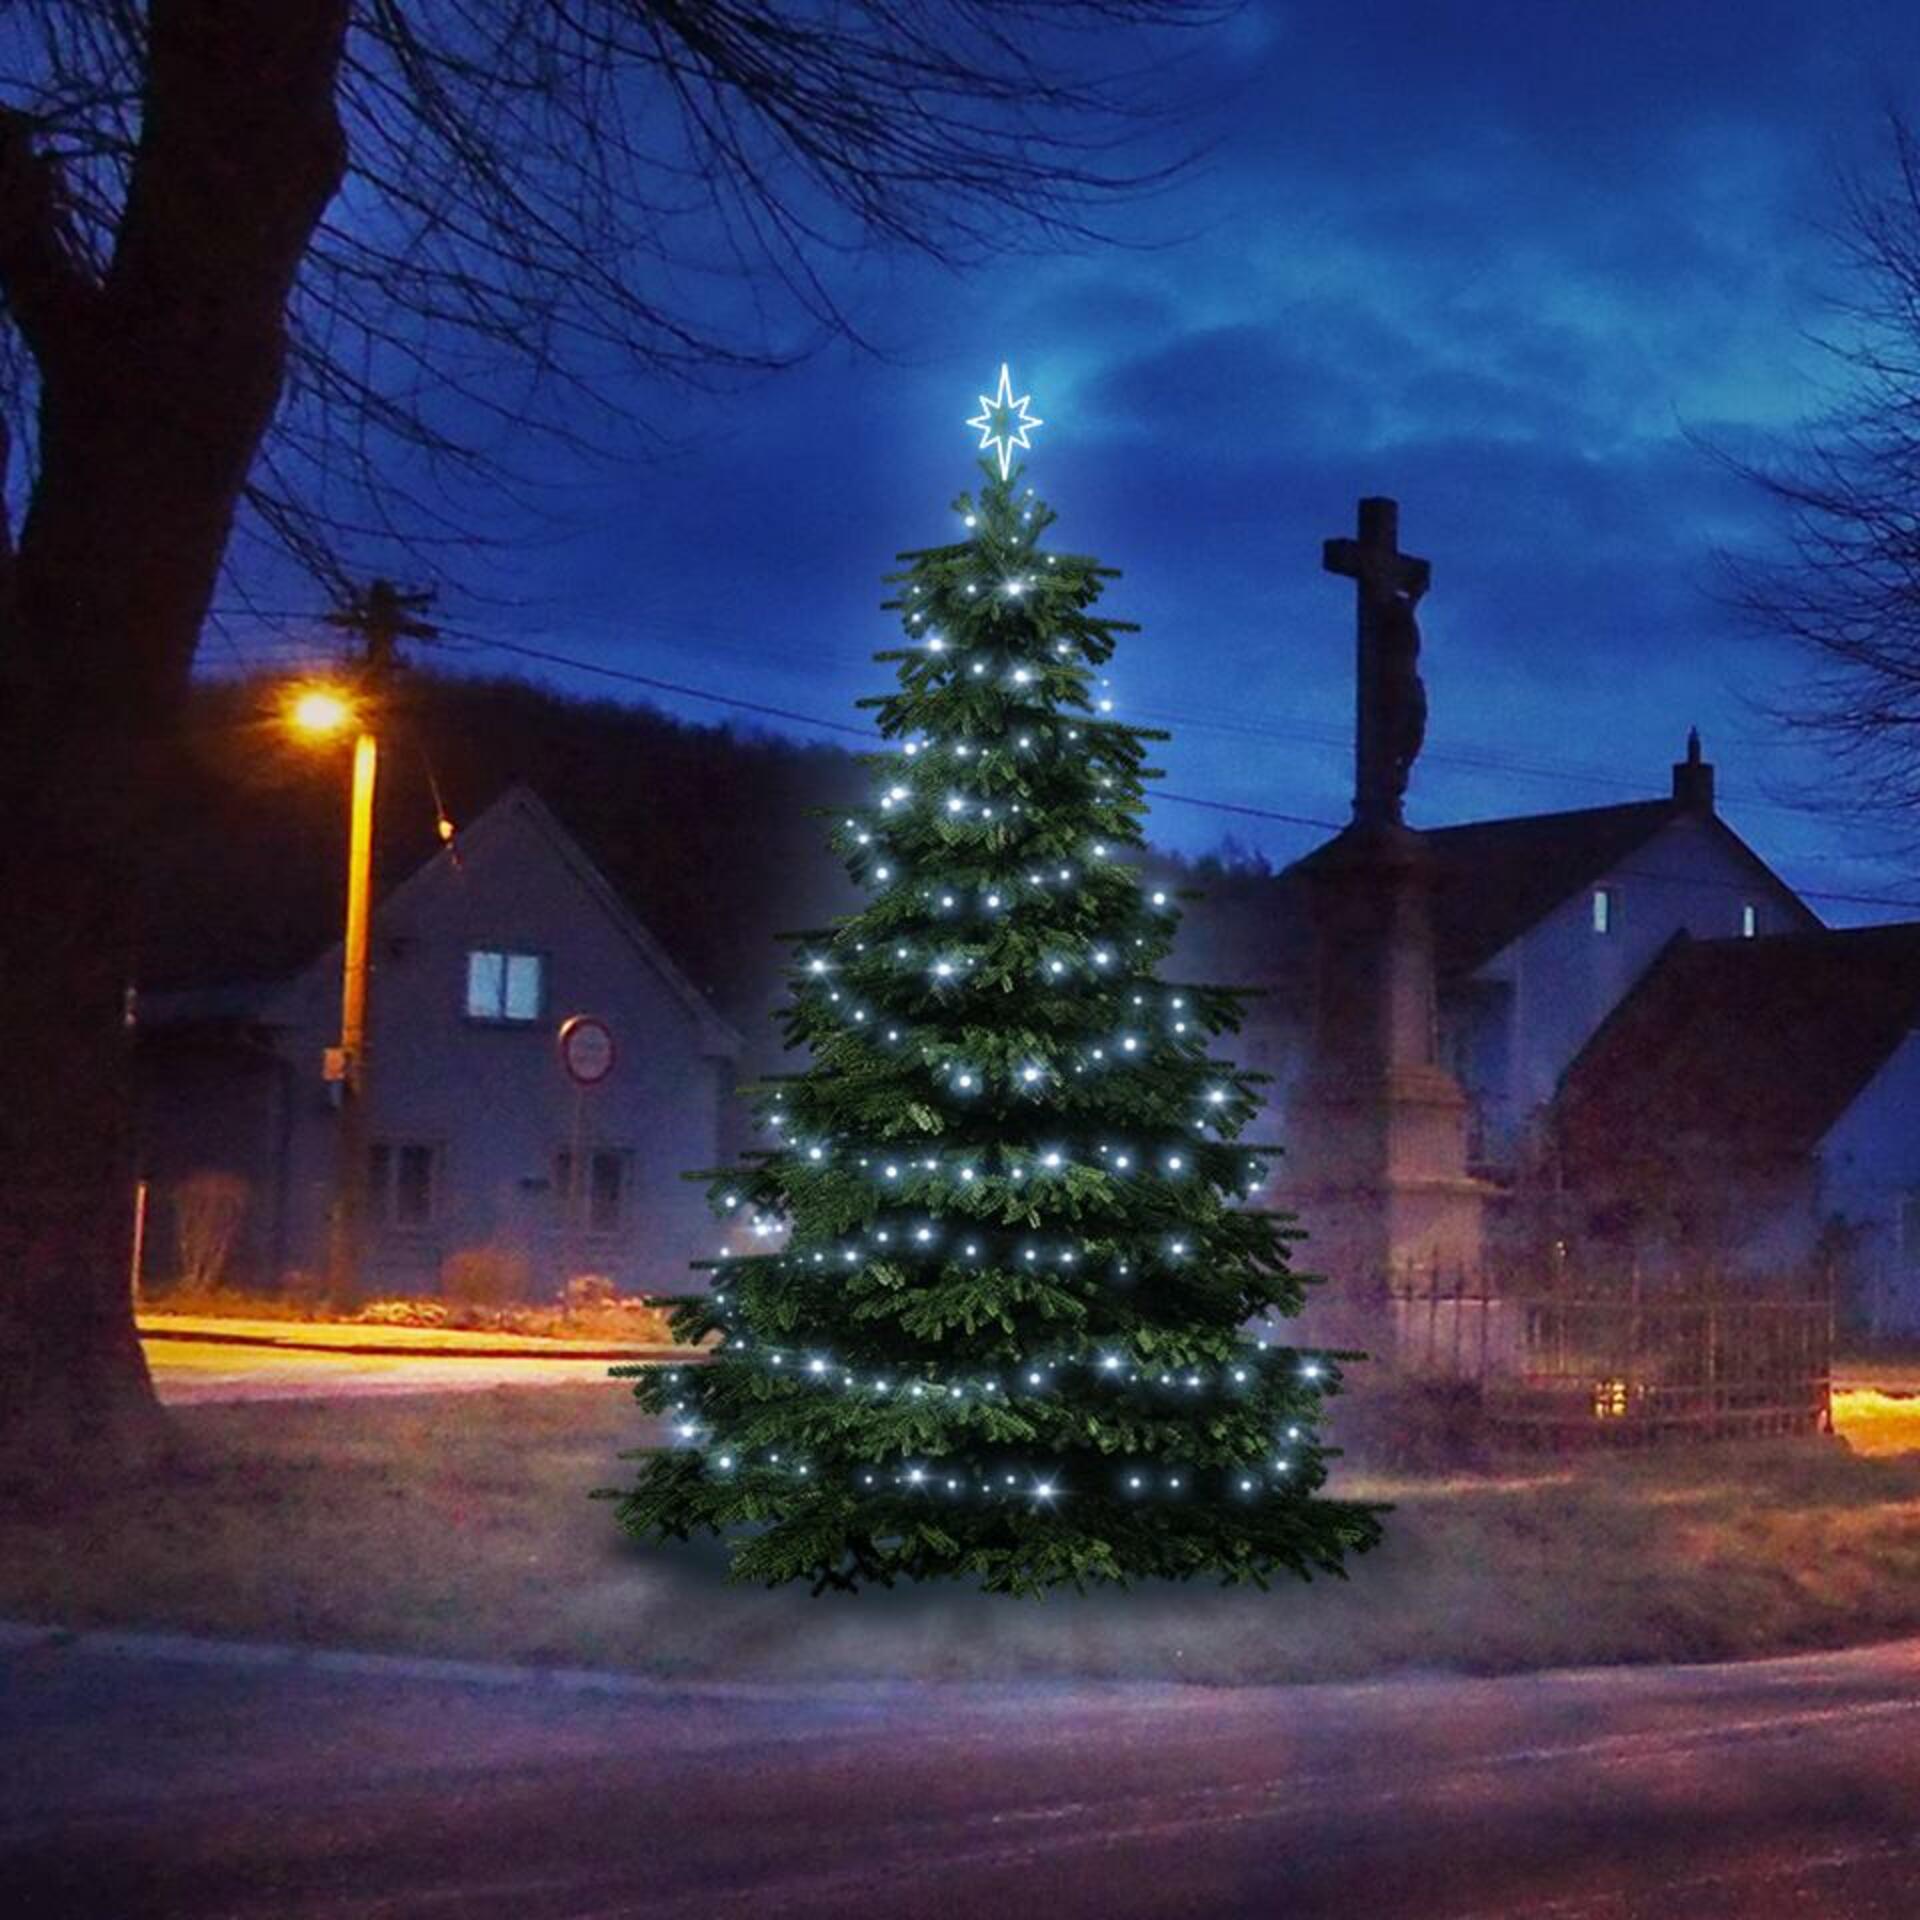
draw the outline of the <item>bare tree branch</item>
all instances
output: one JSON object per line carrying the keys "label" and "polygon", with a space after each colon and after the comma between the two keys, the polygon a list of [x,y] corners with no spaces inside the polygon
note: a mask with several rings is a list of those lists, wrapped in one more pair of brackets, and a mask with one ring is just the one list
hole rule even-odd
{"label": "bare tree branch", "polygon": [[1736,556],[1730,562],[1734,601],[1759,629],[1791,640],[1805,664],[1800,683],[1771,709],[1782,725],[1823,742],[1869,809],[1920,816],[1920,136],[1895,113],[1888,120],[1889,164],[1884,178],[1842,177],[1833,237],[1853,283],[1821,345],[1840,375],[1840,395],[1824,416],[1764,457],[1727,459],[1772,505],[1786,546],[1783,560]]}
{"label": "bare tree branch", "polygon": [[[1166,124],[1166,49],[1116,33],[1217,22],[1233,0],[354,0],[336,99],[351,158],[346,183],[303,256],[289,306],[288,385],[270,439],[274,476],[249,479],[246,510],[301,566],[324,580],[337,571],[340,536],[383,516],[401,536],[433,528],[431,503],[402,471],[446,489],[481,476],[503,481],[541,440],[581,452],[579,395],[632,416],[648,382],[712,384],[785,366],[830,335],[860,336],[837,291],[843,260],[881,245],[960,265],[1006,250],[1083,245],[1098,236],[1099,209],[1160,186],[1176,166],[1132,157]],[[19,0],[0,32],[0,91],[36,129],[41,165],[60,168],[74,263],[114,278],[143,264],[121,256],[155,84],[169,55],[136,0]],[[30,465],[34,456],[34,381],[0,395]],[[30,321],[0,274],[0,302],[24,338]]]}

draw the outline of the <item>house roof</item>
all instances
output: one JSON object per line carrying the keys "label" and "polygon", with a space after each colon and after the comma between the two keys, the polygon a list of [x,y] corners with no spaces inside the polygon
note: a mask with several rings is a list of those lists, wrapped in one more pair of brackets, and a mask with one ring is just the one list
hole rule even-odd
{"label": "house roof", "polygon": [[[742,1050],[742,1037],[713,1007],[651,933],[589,855],[530,787],[516,783],[496,798],[461,832],[456,848],[441,850],[383,894],[374,907],[375,925],[392,905],[442,872],[449,862],[474,857],[515,818],[528,823],[583,885],[692,1018],[706,1053],[732,1058]],[[140,1002],[140,1023],[146,1028],[269,1024],[286,1005],[289,986],[317,968],[338,971],[341,946],[337,940],[291,976],[273,980],[223,983],[144,994]]]}
{"label": "house roof", "polygon": [[1566,1072],[1555,1106],[1556,1132],[1569,1159],[1631,1151],[1706,1151],[1751,1164],[1789,1159],[1812,1151],[1920,1020],[1920,922],[1841,930],[1828,929],[1745,940],[1692,941],[1680,935],[1594,1035]]}
{"label": "house roof", "polygon": [[424,882],[438,864],[459,857],[469,857],[515,816],[526,821],[545,839],[559,859],[570,868],[685,1009],[700,1032],[703,1051],[732,1058],[740,1053],[744,1043],[738,1031],[715,1011],[710,1003],[642,922],[617,888],[530,787],[518,782],[487,807],[461,835],[459,849],[442,851],[393,890],[389,900]]}
{"label": "house roof", "polygon": [[[1509,817],[1426,830],[1423,837],[1435,865],[1433,921],[1436,963],[1441,976],[1458,977],[1474,972],[1569,898],[1621,868],[1674,821],[1697,818],[1755,878],[1810,929],[1821,924],[1801,900],[1718,815],[1670,798],[1534,815]],[[1329,841],[1280,875],[1304,924],[1305,895],[1298,881],[1331,854]]]}
{"label": "house roof", "polygon": [[1434,929],[1436,961],[1442,973],[1468,973],[1490,959],[1565,900],[1620,866],[1677,817],[1674,802],[1660,800],[1468,823],[1430,831],[1425,838],[1435,861]]}

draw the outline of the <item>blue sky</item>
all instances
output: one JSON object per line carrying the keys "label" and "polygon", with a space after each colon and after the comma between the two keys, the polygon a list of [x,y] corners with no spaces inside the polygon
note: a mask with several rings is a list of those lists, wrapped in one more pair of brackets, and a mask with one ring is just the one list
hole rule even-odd
{"label": "blue sky", "polygon": [[[1422,625],[1433,721],[1409,802],[1418,824],[1656,795],[1691,723],[1702,727],[1731,821],[1804,887],[1920,900],[1920,875],[1887,858],[1885,834],[1798,805],[1824,774],[1751,705],[1785,687],[1792,661],[1717,604],[1716,547],[1765,547],[1756,501],[1695,442],[1742,448],[1813,411],[1828,372],[1811,341],[1844,283],[1828,236],[1834,165],[1883,158],[1878,117],[1920,67],[1920,9],[1858,0],[1838,10],[1777,2],[1253,5],[1207,38],[1178,80],[1211,153],[1171,193],[1111,221],[1126,247],[1006,260],[959,276],[913,260],[869,264],[846,296],[880,353],[833,346],[797,369],[720,396],[664,395],[648,404],[678,445],[664,457],[607,424],[608,459],[553,488],[546,523],[495,571],[514,608],[472,606],[460,627],[843,721],[893,630],[876,608],[894,551],[948,536],[947,501],[972,479],[966,419],[1006,358],[1044,420],[1028,475],[1062,516],[1055,538],[1122,568],[1111,610],[1143,622],[1112,675],[1123,713],[1174,728],[1166,785],[1182,793],[1334,822],[1347,814],[1351,588],[1320,573],[1321,538],[1349,530],[1360,493],[1398,496],[1404,543],[1434,564]],[[1162,804],[1155,837],[1199,849],[1228,831],[1282,859],[1321,837],[1310,828]],[[1833,919],[1896,916],[1838,900],[1819,902]]]}

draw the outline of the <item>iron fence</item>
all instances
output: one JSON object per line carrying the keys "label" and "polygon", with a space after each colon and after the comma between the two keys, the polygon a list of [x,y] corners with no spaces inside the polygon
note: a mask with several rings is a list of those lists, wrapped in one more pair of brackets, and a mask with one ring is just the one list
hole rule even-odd
{"label": "iron fence", "polygon": [[1684,1288],[1647,1285],[1638,1272],[1576,1279],[1551,1267],[1545,1276],[1450,1273],[1435,1267],[1400,1273],[1388,1285],[1394,1367],[1404,1378],[1477,1382],[1488,1419],[1509,1438],[1537,1444],[1614,1443],[1831,1431],[1832,1281],[1825,1273],[1746,1282],[1718,1279]]}

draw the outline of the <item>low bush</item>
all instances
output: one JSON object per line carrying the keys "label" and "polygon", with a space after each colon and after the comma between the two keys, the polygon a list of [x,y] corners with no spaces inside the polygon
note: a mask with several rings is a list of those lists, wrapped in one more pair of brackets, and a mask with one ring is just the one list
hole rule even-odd
{"label": "low bush", "polygon": [[417,1299],[389,1299],[370,1302],[359,1309],[352,1317],[359,1324],[436,1328],[451,1324],[449,1308],[443,1302]]}
{"label": "low bush", "polygon": [[617,1300],[617,1289],[613,1278],[600,1274],[581,1274],[569,1279],[563,1290],[561,1300],[563,1310],[572,1313],[600,1310],[614,1305]]}

